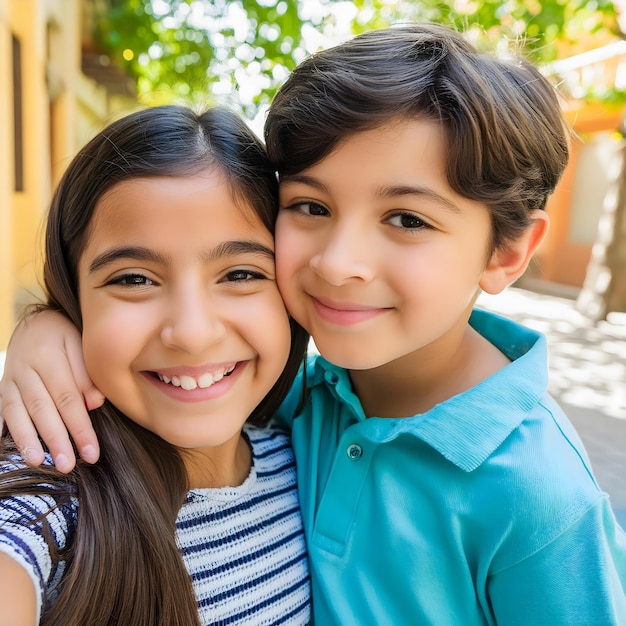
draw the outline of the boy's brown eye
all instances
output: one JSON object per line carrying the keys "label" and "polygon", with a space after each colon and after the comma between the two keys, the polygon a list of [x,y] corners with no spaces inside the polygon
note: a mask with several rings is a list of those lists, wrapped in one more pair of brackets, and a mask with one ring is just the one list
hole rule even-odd
{"label": "boy's brown eye", "polygon": [[328,211],[321,205],[314,203],[310,203],[309,206],[309,211],[311,214],[318,215],[323,215],[327,214]]}
{"label": "boy's brown eye", "polygon": [[314,216],[323,216],[328,215],[328,211],[323,205],[313,202],[302,202],[294,207],[304,214]]}

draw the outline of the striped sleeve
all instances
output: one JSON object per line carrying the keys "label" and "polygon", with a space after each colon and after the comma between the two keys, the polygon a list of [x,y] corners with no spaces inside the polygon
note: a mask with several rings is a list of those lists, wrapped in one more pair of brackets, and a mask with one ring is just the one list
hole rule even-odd
{"label": "striped sleeve", "polygon": [[[65,546],[70,529],[73,525],[75,512],[73,506],[57,507],[54,498],[50,496],[18,496],[3,499],[0,503],[0,551],[17,561],[27,572],[33,583],[36,592],[38,620],[42,607],[48,598],[48,593],[59,581],[63,572],[63,563],[54,563],[51,557],[49,546],[44,535],[44,522],[49,525],[50,536],[57,546],[61,548]],[[7,464],[0,467],[0,472],[4,473],[15,466]]]}

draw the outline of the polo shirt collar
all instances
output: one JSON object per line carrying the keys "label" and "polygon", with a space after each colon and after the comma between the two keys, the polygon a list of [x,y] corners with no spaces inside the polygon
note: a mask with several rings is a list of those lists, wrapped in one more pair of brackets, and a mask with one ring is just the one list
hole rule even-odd
{"label": "polo shirt collar", "polygon": [[546,391],[548,382],[546,338],[541,334],[493,313],[475,309],[469,323],[484,337],[496,346],[512,361],[509,365],[467,391],[451,398],[423,414],[405,418],[365,418],[360,402],[352,390],[348,372],[331,364],[322,357],[317,357],[310,371],[309,384],[312,391],[315,386],[324,385],[344,407],[353,413],[357,422],[365,422],[362,434],[378,442],[389,441],[401,435],[411,435],[422,440],[464,471],[472,471],[482,464],[522,422],[537,404]]}

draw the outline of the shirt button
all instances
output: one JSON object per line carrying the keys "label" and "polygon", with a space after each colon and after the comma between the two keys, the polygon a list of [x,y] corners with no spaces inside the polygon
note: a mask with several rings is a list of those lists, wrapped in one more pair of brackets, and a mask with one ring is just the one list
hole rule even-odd
{"label": "shirt button", "polygon": [[325,377],[326,381],[332,384],[336,384],[339,380],[339,377],[337,373],[333,371],[326,371],[325,373]]}
{"label": "shirt button", "polygon": [[359,459],[362,455],[362,447],[356,444],[352,444],[347,448],[346,452],[349,459],[354,461]]}

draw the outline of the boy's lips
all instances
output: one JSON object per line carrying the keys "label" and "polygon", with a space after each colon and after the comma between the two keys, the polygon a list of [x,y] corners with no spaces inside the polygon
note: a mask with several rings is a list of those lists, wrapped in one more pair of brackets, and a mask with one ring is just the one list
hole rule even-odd
{"label": "boy's lips", "polygon": [[391,307],[380,307],[345,301],[337,301],[322,297],[310,296],[316,311],[321,318],[325,321],[334,324],[347,326],[354,325],[369,320],[390,310]]}

